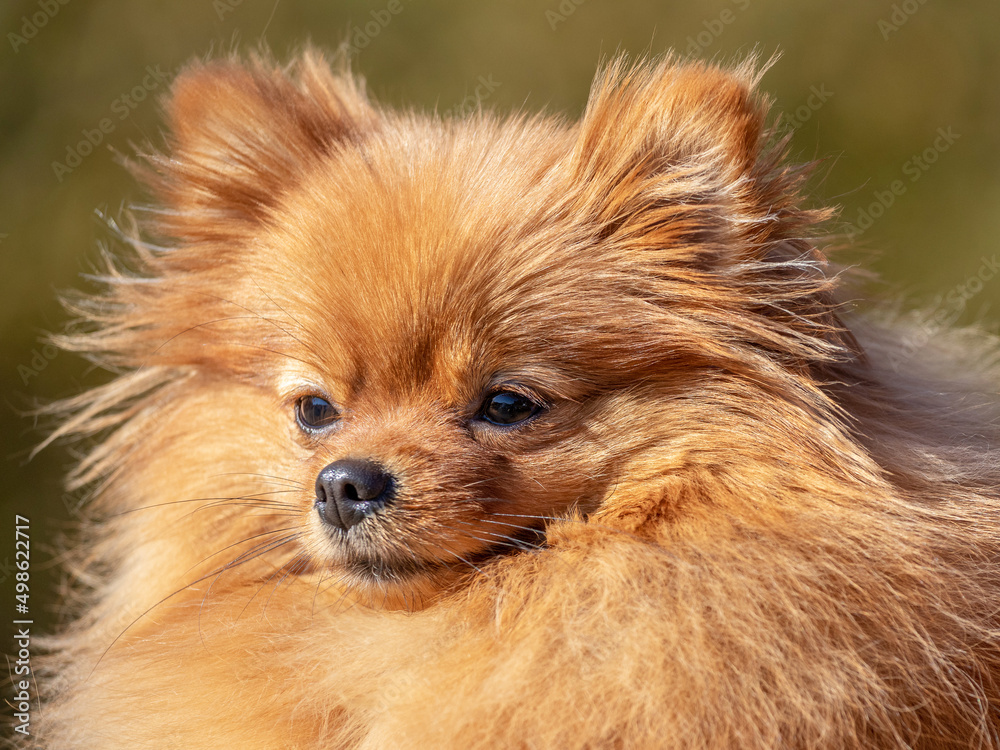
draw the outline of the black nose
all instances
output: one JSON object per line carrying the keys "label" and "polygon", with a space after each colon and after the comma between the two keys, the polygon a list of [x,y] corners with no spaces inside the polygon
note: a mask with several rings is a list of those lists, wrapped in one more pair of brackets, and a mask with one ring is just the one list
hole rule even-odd
{"label": "black nose", "polygon": [[363,520],[391,501],[393,497],[394,483],[392,476],[382,467],[372,461],[353,459],[345,459],[329,464],[320,472],[316,482],[316,506],[321,518],[331,525],[345,531]]}

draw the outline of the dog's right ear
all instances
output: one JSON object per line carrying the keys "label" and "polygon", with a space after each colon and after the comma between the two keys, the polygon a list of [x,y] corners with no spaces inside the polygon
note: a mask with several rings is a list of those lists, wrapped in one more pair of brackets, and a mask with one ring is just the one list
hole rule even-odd
{"label": "dog's right ear", "polygon": [[137,176],[150,187],[159,204],[167,209],[158,215],[157,228],[162,234],[190,243],[232,238],[257,226],[286,191],[327,154],[360,140],[377,125],[378,115],[364,93],[363,82],[350,75],[343,63],[337,73],[318,51],[307,50],[291,65],[284,68],[261,55],[244,62],[235,59],[193,64],[177,77],[164,104],[169,125],[168,153],[147,155],[144,163],[132,164]]}

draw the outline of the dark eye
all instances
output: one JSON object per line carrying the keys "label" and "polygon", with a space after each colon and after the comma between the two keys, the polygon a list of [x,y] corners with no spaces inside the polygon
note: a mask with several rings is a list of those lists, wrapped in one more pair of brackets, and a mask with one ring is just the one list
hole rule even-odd
{"label": "dark eye", "polygon": [[498,425],[510,425],[522,422],[536,414],[541,410],[540,406],[528,398],[516,393],[506,391],[497,393],[489,397],[484,403],[481,416],[488,422]]}
{"label": "dark eye", "polygon": [[327,400],[322,397],[313,395],[301,397],[296,404],[296,418],[300,426],[307,431],[311,431],[324,428],[335,422],[339,416],[337,409]]}

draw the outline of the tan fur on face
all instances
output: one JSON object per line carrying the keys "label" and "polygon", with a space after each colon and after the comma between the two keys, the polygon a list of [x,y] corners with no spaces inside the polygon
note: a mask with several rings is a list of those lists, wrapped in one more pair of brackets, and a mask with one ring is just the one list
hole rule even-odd
{"label": "tan fur on face", "polygon": [[[783,144],[772,142],[753,64],[725,70],[692,62],[612,63],[598,78],[581,122],[481,114],[460,121],[384,110],[368,100],[359,81],[310,51],[286,69],[259,58],[192,65],[176,82],[167,104],[169,148],[134,167],[157,201],[141,213],[134,274],[110,267],[106,294],[74,303],[93,331],[60,338],[63,345],[123,370],[116,381],[68,402],[61,436],[101,435],[70,483],[96,486],[95,523],[77,561],[83,603],[78,620],[48,642],[41,741],[51,748],[926,748],[999,747],[1000,420],[997,341],[966,330],[902,363],[899,324],[848,319],[840,279],[812,238],[829,212],[803,208],[804,169],[783,164]],[[314,508],[316,477],[327,464],[345,458],[375,460],[395,477],[394,502],[346,534],[331,533]],[[484,398],[511,389],[544,407],[532,420],[503,429],[482,420]],[[316,393],[342,412],[332,429],[309,435],[295,423],[295,402]]]}

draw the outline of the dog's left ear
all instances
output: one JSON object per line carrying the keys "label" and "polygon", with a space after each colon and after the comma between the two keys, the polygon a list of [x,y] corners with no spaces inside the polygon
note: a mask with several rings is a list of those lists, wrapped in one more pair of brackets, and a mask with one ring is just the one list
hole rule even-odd
{"label": "dog's left ear", "polygon": [[827,212],[802,210],[799,192],[809,170],[782,164],[785,139],[776,138],[766,124],[769,102],[755,90],[763,71],[754,58],[727,70],[707,63],[679,63],[670,57],[658,63],[627,64],[621,57],[611,62],[595,80],[573,154],[574,182],[584,190],[581,199],[603,235],[663,248],[673,247],[675,259],[703,260],[714,255],[724,261],[727,248],[764,248],[785,238],[802,237],[804,227],[825,219]]}
{"label": "dog's left ear", "polygon": [[752,61],[729,71],[703,63],[678,63],[669,58],[656,64],[644,63],[629,66],[623,58],[616,58],[596,77],[587,106],[575,155],[580,168],[590,172],[589,176],[623,174],[640,169],[648,174],[693,166],[718,171],[718,176],[732,178],[751,167],[756,157],[767,107],[752,94],[759,76]]}
{"label": "dog's left ear", "polygon": [[788,138],[767,125],[768,101],[755,90],[762,71],[753,58],[729,70],[703,63],[679,63],[671,59],[629,66],[620,59],[611,63],[595,82],[573,151],[570,190],[576,215],[586,215],[597,240],[631,251],[628,257],[645,268],[642,277],[660,291],[653,297],[669,301],[673,312],[680,313],[686,289],[696,288],[714,293],[713,311],[692,310],[701,322],[718,313],[719,338],[751,342],[757,351],[781,352],[786,361],[807,362],[853,355],[860,350],[839,319],[833,289],[839,282],[813,237],[832,210],[805,208],[802,191],[812,166],[787,164],[784,159]]}

